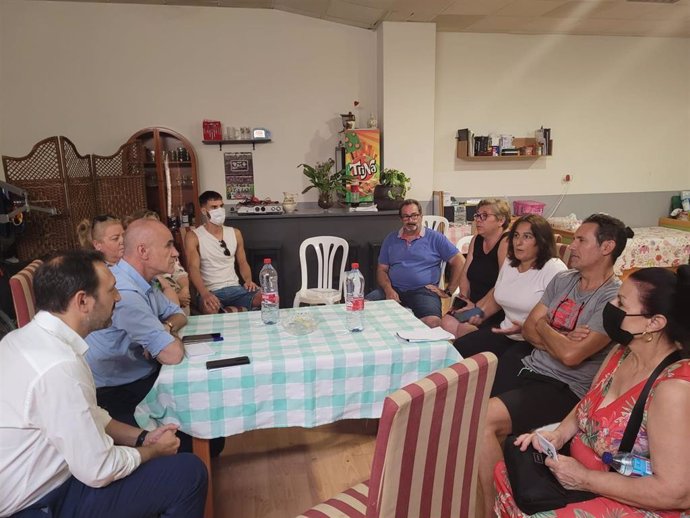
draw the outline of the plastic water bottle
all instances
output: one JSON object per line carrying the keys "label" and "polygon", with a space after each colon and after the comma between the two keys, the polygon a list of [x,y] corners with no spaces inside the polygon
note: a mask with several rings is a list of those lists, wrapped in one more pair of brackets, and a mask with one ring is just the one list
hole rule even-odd
{"label": "plastic water bottle", "polygon": [[261,317],[264,324],[276,324],[279,319],[278,275],[276,269],[272,266],[270,258],[264,258],[264,264],[259,275],[262,296],[261,301]]}
{"label": "plastic water bottle", "polygon": [[647,476],[652,475],[651,460],[629,453],[617,453],[613,454],[609,452],[604,452],[602,456],[602,461],[606,464],[612,466],[618,473],[628,476]]}
{"label": "plastic water bottle", "polygon": [[346,328],[352,332],[361,332],[364,328],[363,324],[364,302],[364,278],[359,269],[359,263],[352,263],[351,269],[346,275],[345,281],[346,323]]}

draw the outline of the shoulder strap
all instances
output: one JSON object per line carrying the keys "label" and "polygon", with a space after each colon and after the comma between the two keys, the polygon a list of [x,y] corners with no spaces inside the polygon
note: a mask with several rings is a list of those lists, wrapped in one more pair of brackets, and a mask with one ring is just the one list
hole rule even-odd
{"label": "shoulder strap", "polygon": [[644,408],[648,395],[654,382],[661,372],[672,363],[681,359],[681,355],[679,351],[674,351],[665,358],[659,364],[651,374],[642,390],[632,411],[621,442],[618,451],[627,453],[631,451],[640,429],[642,421]]}

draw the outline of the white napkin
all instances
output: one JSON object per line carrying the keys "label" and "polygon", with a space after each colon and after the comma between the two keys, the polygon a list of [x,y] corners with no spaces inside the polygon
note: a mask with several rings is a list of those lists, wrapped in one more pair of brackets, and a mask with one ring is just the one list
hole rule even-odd
{"label": "white napkin", "polygon": [[195,342],[191,343],[184,344],[185,355],[188,359],[197,357],[201,357],[210,355],[214,354],[214,350],[213,350],[208,342]]}
{"label": "white napkin", "polygon": [[409,331],[398,332],[397,336],[409,342],[433,341],[454,339],[454,335],[446,331],[440,327],[431,328]]}

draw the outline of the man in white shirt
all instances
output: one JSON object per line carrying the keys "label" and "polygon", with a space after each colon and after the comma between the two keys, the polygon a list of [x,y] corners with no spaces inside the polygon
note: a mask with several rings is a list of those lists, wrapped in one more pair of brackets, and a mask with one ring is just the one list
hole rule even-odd
{"label": "man in white shirt", "polygon": [[[189,277],[198,292],[198,309],[205,314],[218,313],[223,307],[234,306],[249,309],[260,307],[261,295],[257,285],[252,280],[251,269],[247,261],[241,232],[236,228],[224,226],[225,212],[222,195],[214,191],[205,191],[199,198],[201,212],[206,222],[185,235],[185,250]],[[241,286],[235,269],[235,263],[244,282]]]}
{"label": "man in white shirt", "polygon": [[64,253],[45,262],[37,271],[34,280],[34,291],[39,312],[28,325],[7,335],[0,343],[0,517],[67,517],[132,518],[157,516],[191,518],[202,516],[207,488],[207,474],[203,463],[192,454],[176,454],[179,443],[174,425],[166,425],[149,432],[114,420],[96,404],[96,392],[92,376],[84,357],[87,347],[84,337],[92,331],[109,326],[114,305],[120,298],[115,281],[100,252],[79,250]]}

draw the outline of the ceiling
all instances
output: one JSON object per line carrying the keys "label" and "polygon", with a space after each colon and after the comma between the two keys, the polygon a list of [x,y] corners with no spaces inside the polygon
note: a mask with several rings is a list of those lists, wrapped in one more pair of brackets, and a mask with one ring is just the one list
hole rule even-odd
{"label": "ceiling", "polygon": [[233,7],[275,9],[374,30],[382,21],[411,22],[434,22],[439,32],[498,33],[519,34],[556,34],[628,36],[675,37],[690,38],[690,0],[678,0],[673,3],[666,3],[673,0],[503,0],[53,0],[58,1],[83,1],[107,3],[202,6],[224,8]]}

